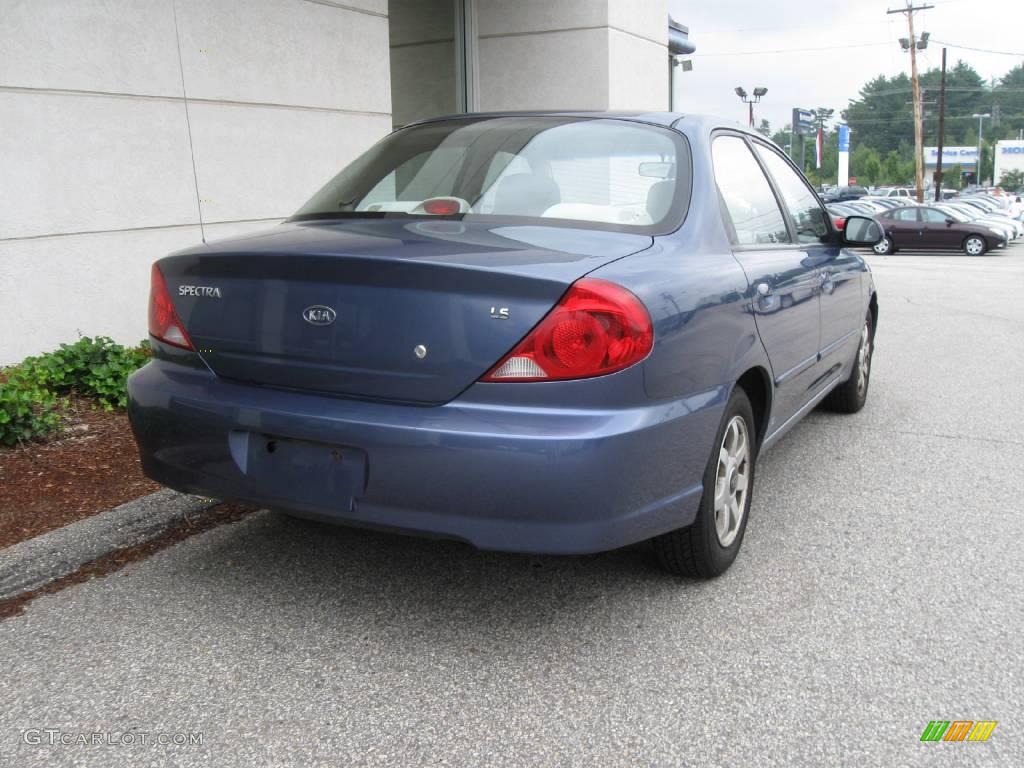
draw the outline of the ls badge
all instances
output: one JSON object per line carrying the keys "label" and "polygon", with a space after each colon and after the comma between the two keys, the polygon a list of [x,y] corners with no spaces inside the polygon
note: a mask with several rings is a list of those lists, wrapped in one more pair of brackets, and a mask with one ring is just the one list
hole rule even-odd
{"label": "ls badge", "polygon": [[490,315],[491,319],[507,320],[510,319],[510,309],[506,307],[496,307],[492,306],[490,309]]}

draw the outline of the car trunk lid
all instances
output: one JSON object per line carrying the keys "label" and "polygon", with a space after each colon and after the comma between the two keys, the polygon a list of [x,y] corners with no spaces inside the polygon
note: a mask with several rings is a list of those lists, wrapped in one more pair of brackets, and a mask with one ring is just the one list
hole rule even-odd
{"label": "car trunk lid", "polygon": [[226,378],[254,384],[366,398],[432,404],[447,402],[478,379],[542,318],[575,280],[604,264],[651,246],[650,236],[560,227],[487,225],[480,223],[383,218],[286,223],[267,233],[189,249],[159,262],[174,304],[198,353],[214,373]]}

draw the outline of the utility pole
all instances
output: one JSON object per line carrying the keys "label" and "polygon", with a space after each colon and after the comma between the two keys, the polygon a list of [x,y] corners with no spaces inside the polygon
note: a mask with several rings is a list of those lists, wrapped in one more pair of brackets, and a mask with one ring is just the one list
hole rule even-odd
{"label": "utility pole", "polygon": [[939,109],[937,147],[937,162],[935,176],[935,202],[941,202],[942,196],[944,132],[944,115],[945,105],[947,49],[943,47],[942,51],[941,74],[939,102]]}
{"label": "utility pole", "polygon": [[911,0],[907,0],[906,8],[887,10],[888,15],[899,13],[907,15],[909,38],[900,41],[902,47],[910,52],[914,108],[915,144],[916,195],[918,203],[922,203],[924,195],[923,141],[921,118],[920,89],[916,57],[916,51],[919,46],[922,50],[927,44],[927,32],[919,41],[915,35],[913,17],[914,12],[932,9],[933,5],[912,6]]}

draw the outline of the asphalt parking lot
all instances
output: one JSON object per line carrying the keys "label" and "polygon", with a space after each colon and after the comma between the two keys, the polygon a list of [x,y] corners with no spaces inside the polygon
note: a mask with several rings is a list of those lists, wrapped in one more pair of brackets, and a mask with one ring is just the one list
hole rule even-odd
{"label": "asphalt parking lot", "polygon": [[[1024,471],[1024,244],[993,256],[917,255],[872,256],[882,306],[868,407],[855,417],[816,412],[762,459],[745,546],[732,570],[714,582],[683,581],[660,573],[646,547],[581,558],[540,558],[481,553],[456,543],[418,540],[296,521],[267,512],[192,538],[122,572],[36,600],[23,615],[0,622],[0,766],[558,765],[613,766],[1024,765]],[[48,728],[69,732],[201,732],[202,745],[26,745],[24,730]],[[987,743],[920,743],[921,732],[933,720],[998,720]]]}

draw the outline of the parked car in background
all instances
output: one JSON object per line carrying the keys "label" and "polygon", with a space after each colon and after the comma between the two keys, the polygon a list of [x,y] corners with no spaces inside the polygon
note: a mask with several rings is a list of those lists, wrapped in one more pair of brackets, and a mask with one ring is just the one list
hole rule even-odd
{"label": "parked car in background", "polygon": [[960,223],[975,223],[993,230],[997,232],[1009,242],[1015,240],[1019,235],[1014,226],[1015,222],[1005,219],[1001,221],[993,218],[973,216],[959,207],[943,203],[932,206]]}
{"label": "parked car in background", "polygon": [[972,220],[978,221],[987,225],[992,225],[998,228],[1007,230],[1011,239],[1024,235],[1024,223],[1011,217],[1008,211],[991,211],[971,205],[964,201],[955,201],[941,204],[943,206],[958,210]]}
{"label": "parked car in background", "polygon": [[876,201],[872,201],[867,198],[860,198],[855,200],[846,201],[845,205],[848,205],[856,211],[863,215],[872,216],[890,209],[887,206]]}
{"label": "parked car in background", "polygon": [[849,200],[855,200],[868,195],[868,190],[862,186],[841,186],[824,195],[820,198],[825,202],[841,202]]}
{"label": "parked car in background", "polygon": [[834,225],[837,230],[843,230],[845,227],[846,219],[851,216],[865,215],[864,213],[851,208],[848,204],[834,203],[826,204],[826,209],[831,217]]}
{"label": "parked car in background", "polygon": [[875,219],[883,226],[883,239],[873,246],[874,253],[881,255],[890,254],[901,249],[962,250],[968,255],[979,256],[990,250],[1006,248],[1007,240],[1002,234],[984,225],[968,221],[958,221],[939,208],[928,206],[909,206],[890,210],[878,215]]}
{"label": "parked car in background", "polygon": [[744,538],[759,455],[820,403],[849,414],[862,408],[867,397],[878,304],[870,269],[848,245],[871,246],[882,236],[877,221],[852,216],[838,233],[808,182],[773,143],[728,121],[680,115],[515,114],[434,119],[399,129],[360,156],[282,224],[267,231],[189,248],[156,261],[152,269],[149,324],[154,360],[129,378],[130,415],[145,474],[174,489],[271,507],[313,519],[455,538],[485,549],[562,554],[598,552],[650,539],[662,565],[672,572],[711,578],[730,567]]}
{"label": "parked car in background", "polygon": [[889,187],[885,188],[881,188],[874,194],[880,197],[899,198],[907,200],[916,200],[916,196],[913,189],[902,187]]}
{"label": "parked car in background", "polygon": [[869,196],[858,199],[857,202],[874,204],[877,208],[879,206],[884,209],[890,209],[898,207],[904,204],[897,198]]}

